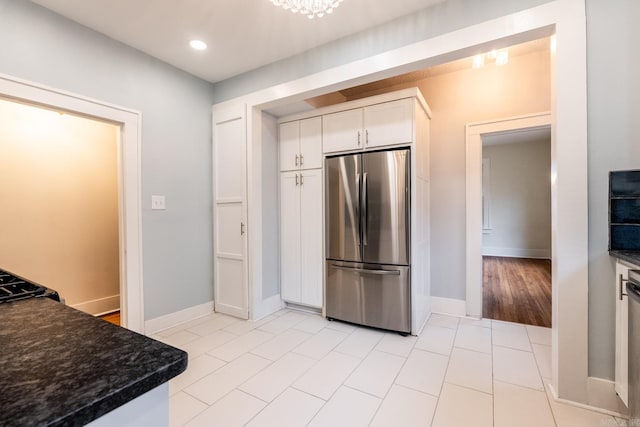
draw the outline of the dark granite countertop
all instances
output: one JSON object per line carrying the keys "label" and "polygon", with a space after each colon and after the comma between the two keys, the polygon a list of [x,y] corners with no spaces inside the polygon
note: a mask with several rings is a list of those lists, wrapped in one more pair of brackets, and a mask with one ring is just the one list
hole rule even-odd
{"label": "dark granite countertop", "polygon": [[640,251],[616,250],[610,250],[609,252],[610,256],[612,256],[625,261],[631,263],[640,267]]}
{"label": "dark granite countertop", "polygon": [[47,298],[33,298],[0,304],[0,426],[75,426],[84,425],[162,384],[184,371],[187,365],[187,354],[183,351],[126,329],[111,324]]}

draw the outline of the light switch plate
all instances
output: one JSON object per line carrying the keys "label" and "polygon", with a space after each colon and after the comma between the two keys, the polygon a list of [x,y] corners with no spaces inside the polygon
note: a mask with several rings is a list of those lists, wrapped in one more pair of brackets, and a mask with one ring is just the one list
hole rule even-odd
{"label": "light switch plate", "polygon": [[164,210],[166,209],[165,204],[165,196],[161,195],[152,195],[152,197],[151,206],[152,210]]}

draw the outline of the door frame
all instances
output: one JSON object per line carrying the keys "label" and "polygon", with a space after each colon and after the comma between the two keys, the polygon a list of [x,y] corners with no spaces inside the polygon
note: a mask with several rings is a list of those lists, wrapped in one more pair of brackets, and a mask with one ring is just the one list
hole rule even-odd
{"label": "door frame", "polygon": [[2,74],[0,74],[0,96],[12,100],[85,117],[90,119],[108,122],[120,127],[117,135],[118,165],[119,230],[120,294],[121,325],[136,332],[144,333],[144,317],[141,201],[141,113],[136,111],[57,89]]}
{"label": "door frame", "polygon": [[[543,112],[534,114],[466,124],[466,315],[481,319],[483,298],[482,293],[483,284],[482,245],[482,214],[483,210],[482,201],[482,139],[484,135],[499,133],[552,127],[552,112]],[[551,170],[555,169],[556,161],[552,144]],[[556,205],[552,203],[552,223],[557,214]],[[552,200],[554,197],[554,187],[552,182]],[[552,266],[554,261],[552,252]]]}
{"label": "door frame", "polygon": [[[556,260],[552,267],[553,284],[552,333],[552,393],[562,399],[587,404],[588,352],[588,253],[587,142],[586,16],[584,0],[555,0],[535,7],[506,15],[328,69],[216,104],[220,107],[241,101],[247,104],[247,149],[249,170],[256,174],[261,173],[260,159],[261,131],[259,126],[262,110],[299,102],[311,97],[393,76],[476,54],[480,50],[506,46],[555,34],[557,49],[551,60],[551,108],[553,120],[552,142],[556,158],[556,169],[552,171],[558,177],[555,184],[556,223],[552,230],[555,236],[552,251]],[[249,226],[248,253],[251,286],[259,286],[262,274],[261,255],[263,236],[261,230]],[[259,220],[261,185],[258,179],[248,178],[248,218]],[[266,306],[266,300],[257,300],[255,295],[250,305],[258,308]]]}

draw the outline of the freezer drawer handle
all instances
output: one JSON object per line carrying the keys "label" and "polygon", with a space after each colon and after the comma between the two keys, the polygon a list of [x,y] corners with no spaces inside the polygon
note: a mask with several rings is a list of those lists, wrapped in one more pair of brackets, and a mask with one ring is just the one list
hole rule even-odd
{"label": "freezer drawer handle", "polygon": [[366,269],[351,267],[340,266],[331,264],[331,267],[335,269],[342,270],[360,272],[369,274],[380,275],[400,275],[401,272],[398,270],[374,270]]}

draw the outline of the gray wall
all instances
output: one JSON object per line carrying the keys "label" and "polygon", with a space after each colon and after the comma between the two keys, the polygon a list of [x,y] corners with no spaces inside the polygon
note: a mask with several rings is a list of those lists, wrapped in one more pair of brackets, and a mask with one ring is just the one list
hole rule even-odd
{"label": "gray wall", "polygon": [[489,197],[491,231],[483,235],[483,255],[550,258],[551,254],[551,162],[550,139],[492,145],[483,145],[482,157],[490,160]]}
{"label": "gray wall", "polygon": [[[13,76],[137,110],[142,112],[143,269],[144,279],[145,319],[149,319],[213,300],[212,276],[211,165],[211,123],[212,85],[55,14],[28,1],[0,0],[0,73]],[[166,194],[167,211],[150,211],[151,194]]]}
{"label": "gray wall", "polygon": [[613,379],[614,373],[614,344],[615,318],[614,261],[607,253],[608,237],[608,174],[610,170],[640,168],[640,131],[638,125],[640,114],[640,51],[637,46],[640,39],[640,2],[636,0],[618,0],[612,1],[588,0],[586,4],[587,20],[588,135],[589,207],[589,371],[591,376]]}
{"label": "gray wall", "polygon": [[[614,370],[614,322],[613,263],[607,253],[607,205],[606,200],[607,172],[611,169],[640,167],[640,130],[631,124],[640,116],[640,84],[637,78],[640,74],[640,52],[635,45],[640,38],[640,27],[636,23],[640,17],[640,2],[636,0],[586,0],[587,28],[589,149],[589,374],[596,377],[612,379]],[[476,23],[548,2],[550,0],[486,0],[450,0],[443,3],[354,36],[343,39],[271,65],[241,75],[215,85],[215,102],[221,101],[378,53]],[[451,288],[451,296],[456,297],[465,290]]]}

